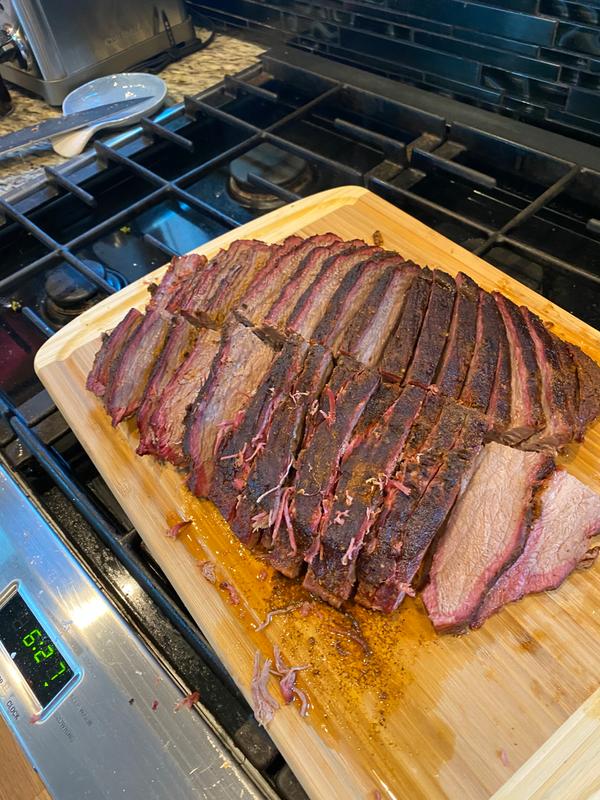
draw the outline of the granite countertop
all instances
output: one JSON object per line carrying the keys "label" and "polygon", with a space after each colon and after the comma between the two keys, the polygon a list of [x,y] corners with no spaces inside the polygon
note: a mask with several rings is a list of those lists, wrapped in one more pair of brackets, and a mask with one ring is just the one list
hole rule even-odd
{"label": "granite countertop", "polygon": [[[159,73],[168,86],[168,104],[179,103],[185,94],[195,94],[215,84],[227,74],[234,74],[254,63],[265,48],[233,37],[218,34],[209,46],[169,66]],[[43,167],[63,163],[67,160],[54,152],[49,142],[42,142],[0,157],[0,195],[12,190],[28,181],[41,176]],[[61,110],[50,107],[42,100],[25,94],[15,87],[10,87],[14,110],[10,114],[0,119],[0,135],[11,132],[59,114]],[[198,31],[200,38],[205,38],[206,32]]]}

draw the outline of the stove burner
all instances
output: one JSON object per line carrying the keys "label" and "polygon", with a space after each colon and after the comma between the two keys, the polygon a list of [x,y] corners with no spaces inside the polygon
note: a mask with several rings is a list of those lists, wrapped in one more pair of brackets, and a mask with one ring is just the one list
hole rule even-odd
{"label": "stove burner", "polygon": [[284,201],[275,195],[268,193],[250,182],[249,175],[253,174],[291,192],[298,193],[309,184],[313,177],[313,170],[307,161],[265,142],[230,163],[229,193],[242,206],[257,210],[267,210],[279,207]]}
{"label": "stove burner", "polygon": [[[55,326],[63,326],[84,311],[102,299],[99,288],[92,282],[70,265],[64,264],[47,272],[44,288],[45,293],[41,304],[43,313],[49,322]],[[82,261],[100,277],[106,280],[118,290],[126,284],[117,273],[106,270],[100,263],[90,260]]]}

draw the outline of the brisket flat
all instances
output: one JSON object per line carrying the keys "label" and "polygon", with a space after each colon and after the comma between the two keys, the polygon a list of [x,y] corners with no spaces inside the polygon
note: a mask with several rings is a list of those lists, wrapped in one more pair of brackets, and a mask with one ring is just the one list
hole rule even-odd
{"label": "brisket flat", "polygon": [[110,373],[125,345],[142,321],[143,315],[137,309],[133,308],[128,311],[126,315],[109,334],[103,334],[101,346],[96,353],[92,368],[86,380],[86,388],[100,398],[104,395],[110,379]]}
{"label": "brisket flat", "polygon": [[501,313],[505,326],[510,349],[511,365],[511,418],[509,426],[501,438],[506,444],[516,444],[522,442],[543,429],[545,425],[541,396],[541,383],[540,368],[537,361],[535,347],[524,318],[519,309],[512,301],[497,292],[492,292],[493,296]]}
{"label": "brisket flat", "polygon": [[316,345],[311,347],[305,359],[303,370],[294,383],[289,396],[279,407],[273,416],[264,449],[257,455],[238,503],[231,524],[232,529],[241,540],[250,546],[254,546],[260,538],[262,547],[270,549],[285,529],[292,552],[296,547],[290,522],[289,500],[291,473],[304,431],[307,416],[315,405],[333,367],[331,354],[323,347]]}
{"label": "brisket flat", "polygon": [[488,409],[493,389],[499,354],[499,343],[504,332],[504,325],[493,297],[488,293],[480,289],[476,331],[475,347],[471,363],[460,396],[460,401],[469,407],[473,408],[485,413]]}
{"label": "brisket flat", "polygon": [[486,593],[502,573],[516,560],[523,550],[534,510],[533,500],[539,488],[555,468],[552,458],[542,453],[524,451],[491,442],[483,449],[470,482],[458,501],[433,558],[429,582],[422,595],[428,613],[436,629],[458,631],[466,628],[474,617]]}
{"label": "brisket flat", "polygon": [[183,442],[185,427],[185,420],[188,409],[195,399],[208,376],[212,362],[218,352],[221,340],[220,332],[208,329],[201,329],[198,334],[194,347],[176,371],[163,390],[149,424],[151,431],[147,440],[152,441],[153,452],[159,459],[168,461],[177,466],[184,464],[186,459],[183,450]]}
{"label": "brisket flat", "polygon": [[600,415],[600,367],[578,347],[570,343],[565,343],[575,363],[578,383],[578,397],[575,428],[577,441],[581,441],[589,424],[595,420]]}
{"label": "brisket flat", "polygon": [[257,455],[265,448],[275,413],[282,403],[289,399],[298,376],[302,369],[309,345],[298,337],[290,337],[285,344],[252,398],[242,422],[237,427],[229,426],[220,429],[221,434],[215,448],[215,465],[210,492],[210,497],[225,518],[231,519],[239,496],[245,489],[249,475]]}
{"label": "brisket flat", "polygon": [[339,344],[339,350],[348,354],[367,366],[373,368],[379,363],[387,342],[395,329],[407,290],[420,268],[411,262],[403,262],[400,267],[390,266],[384,270],[368,297],[356,313],[354,319],[348,326]]}
{"label": "brisket flat", "polygon": [[425,392],[418,387],[408,386],[384,414],[343,463],[332,507],[326,526],[319,530],[319,549],[310,560],[303,586],[338,608],[350,595],[356,580],[356,563],[364,541],[380,510],[385,485],[393,472],[413,422],[423,403]]}
{"label": "brisket flat", "polygon": [[469,410],[451,401],[445,401],[441,396],[429,393],[425,399],[421,413],[414,422],[392,483],[386,488],[382,512],[359,559],[358,570],[358,585],[355,599],[364,606],[375,608],[387,607],[390,596],[396,596],[407,589],[412,576],[404,586],[399,586],[398,567],[405,545],[405,531],[411,517],[432,480],[441,468],[447,455],[459,438]]}
{"label": "brisket flat", "polygon": [[574,396],[572,389],[571,375],[564,367],[557,341],[544,326],[540,319],[525,307],[521,307],[521,312],[526,322],[534,345],[541,374],[542,388],[541,397],[546,424],[545,428],[528,439],[523,445],[528,449],[545,449],[554,450],[563,446],[574,438],[575,420]]}
{"label": "brisket flat", "polygon": [[530,593],[556,589],[580,563],[585,560],[590,543],[590,538],[600,532],[600,496],[563,470],[557,470],[541,490],[541,511],[531,528],[523,551],[514,563],[498,579],[485,596],[471,627],[478,627],[501,607]]}
{"label": "brisket flat", "polygon": [[113,369],[110,370],[109,382],[104,397],[106,407],[114,427],[135,413],[141,404],[145,389],[155,364],[163,348],[171,325],[172,315],[158,307],[147,313],[141,323],[127,341],[118,356]]}
{"label": "brisket flat", "polygon": [[347,250],[334,257],[325,261],[313,283],[307,288],[297,301],[295,306],[288,318],[287,329],[300,335],[307,340],[313,339],[313,333],[330,301],[344,278],[353,267],[381,252],[380,248],[365,246]]}
{"label": "brisket flat", "polygon": [[416,275],[407,291],[395,331],[388,341],[382,355],[379,367],[380,371],[386,380],[402,383],[410,364],[426,313],[432,286],[432,272],[425,267]]}
{"label": "brisket flat", "polygon": [[152,417],[161,401],[162,393],[181,364],[192,350],[199,331],[183,317],[176,317],[172,323],[164,347],[155,365],[144,392],[143,398],[137,413],[137,423],[139,434],[139,444],[136,451],[138,455],[155,454],[154,436],[150,423]]}
{"label": "brisket flat", "polygon": [[461,393],[471,361],[475,347],[477,319],[479,296],[479,289],[473,280],[463,273],[458,273],[456,277],[456,296],[451,324],[449,329],[447,344],[442,358],[439,364],[435,383],[442,394],[448,397],[457,399]]}
{"label": "brisket flat", "polygon": [[268,262],[274,252],[282,252],[264,243],[256,241],[246,241],[243,248],[239,248],[235,260],[231,261],[214,287],[202,310],[210,321],[221,324],[228,312],[235,308],[239,301]]}
{"label": "brisket flat", "polygon": [[150,289],[151,293],[151,298],[146,309],[147,313],[159,310],[171,310],[171,305],[188,290],[192,284],[206,269],[207,261],[205,257],[197,254],[191,254],[178,257],[174,257],[171,261],[159,284]]}
{"label": "brisket flat", "polygon": [[372,257],[355,265],[346,275],[327,305],[321,318],[313,333],[313,338],[336,353],[340,342],[343,338],[348,327],[355,317],[360,313],[372,290],[377,284],[379,279],[386,268],[391,267],[399,268],[403,263],[403,259],[395,254],[377,253]]}
{"label": "brisket flat", "polygon": [[211,365],[210,371],[186,417],[183,449],[190,466],[188,485],[193,494],[199,497],[207,497],[214,465],[214,452],[220,427],[225,423],[237,426],[245,413],[249,399],[255,392],[276,356],[275,350],[251,329],[231,318],[224,327],[220,348]]}
{"label": "brisket flat", "polygon": [[300,244],[286,252],[270,260],[253,282],[239,302],[239,311],[246,318],[255,324],[261,324],[282,290],[294,275],[305,258],[316,248],[324,247],[342,241],[333,232],[309,237]]}
{"label": "brisket flat", "polygon": [[502,435],[509,426],[511,417],[511,367],[510,350],[504,326],[499,328],[498,345],[498,357],[495,376],[489,401],[487,413],[493,432],[497,435]]}
{"label": "brisket flat", "polygon": [[367,246],[360,239],[347,242],[336,242],[320,247],[316,247],[302,260],[295,273],[282,289],[265,318],[265,324],[279,330],[285,330],[288,319],[293,310],[297,300],[312,284],[327,261],[342,253],[348,253],[358,248]]}
{"label": "brisket flat", "polygon": [[428,306],[416,344],[412,360],[405,375],[404,382],[427,388],[433,382],[448,339],[456,293],[456,285],[454,279],[442,270],[434,270]]}
{"label": "brisket flat", "polygon": [[299,574],[304,561],[305,553],[311,549],[323,517],[328,515],[331,509],[342,456],[348,444],[357,421],[379,383],[378,376],[351,360],[342,358],[331,375],[326,391],[322,393],[320,407],[315,409],[315,414],[309,414],[310,424],[307,428],[296,464],[296,473],[290,509],[295,541],[295,553],[291,547],[287,530],[282,530],[270,553],[270,561],[280,571],[289,577],[295,577]]}

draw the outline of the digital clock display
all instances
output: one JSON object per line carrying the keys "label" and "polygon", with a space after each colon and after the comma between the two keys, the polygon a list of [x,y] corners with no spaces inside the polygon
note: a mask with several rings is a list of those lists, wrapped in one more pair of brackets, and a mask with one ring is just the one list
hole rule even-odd
{"label": "digital clock display", "polygon": [[36,617],[20,594],[16,592],[0,609],[0,641],[40,704],[44,708],[53,700],[75,674],[53,640]]}

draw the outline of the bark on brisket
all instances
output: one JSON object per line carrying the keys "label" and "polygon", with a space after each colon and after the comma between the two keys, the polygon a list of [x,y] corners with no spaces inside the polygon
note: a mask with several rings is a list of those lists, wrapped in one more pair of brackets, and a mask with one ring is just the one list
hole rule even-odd
{"label": "bark on brisket", "polygon": [[457,291],[452,319],[450,326],[447,345],[439,365],[435,383],[442,394],[451,398],[458,398],[462,390],[469,368],[475,347],[478,305],[479,301],[479,289],[473,280],[463,273],[459,273],[456,277],[456,287]]}
{"label": "bark on brisket", "polygon": [[226,519],[231,520],[239,495],[245,490],[248,477],[257,456],[265,448],[274,416],[280,406],[289,399],[298,376],[302,369],[309,345],[298,337],[292,337],[286,343],[251,400],[243,421],[237,428],[221,427],[221,443],[215,449],[215,468],[209,494],[211,499]]}
{"label": "bark on brisket", "polygon": [[491,442],[485,447],[469,484],[456,505],[433,559],[429,582],[422,596],[429,615],[436,629],[458,631],[466,628],[474,617],[487,591],[504,571],[516,560],[523,550],[531,523],[534,506],[532,501],[540,486],[547,480],[554,468],[553,460],[544,454],[519,450]]}
{"label": "bark on brisket", "polygon": [[171,314],[158,308],[148,312],[141,323],[123,347],[112,371],[105,394],[105,404],[114,427],[135,413],[139,408],[146,385],[167,338],[172,318]]}
{"label": "bark on brisket", "polygon": [[314,248],[302,261],[290,281],[284,285],[265,318],[264,324],[280,330],[285,330],[288,319],[293,310],[298,298],[310,287],[327,261],[342,253],[349,253],[358,248],[367,246],[360,239],[347,242],[335,242],[329,245]]}
{"label": "bark on brisket", "polygon": [[300,572],[306,552],[311,548],[323,516],[330,510],[341,459],[357,421],[379,383],[378,376],[349,359],[341,359],[321,396],[320,406],[309,414],[306,432],[302,444],[302,449],[297,459],[296,472],[290,509],[296,547],[293,553],[287,531],[282,530],[270,553],[270,561],[280,571],[289,577],[296,577]]}
{"label": "bark on brisket", "polygon": [[143,315],[137,309],[133,308],[128,311],[126,315],[108,335],[104,334],[102,342],[95,356],[92,368],[86,380],[86,388],[100,398],[104,395],[110,379],[110,373],[125,345],[142,321]]}
{"label": "bark on brisket", "polygon": [[436,269],[433,273],[433,280],[427,309],[415,348],[412,360],[405,375],[404,381],[426,388],[432,383],[436,373],[438,364],[441,360],[448,337],[456,294],[455,280],[445,273]]}
{"label": "bark on brisket", "polygon": [[505,326],[511,355],[511,419],[508,427],[502,435],[502,441],[511,444],[522,442],[543,429],[545,422],[541,399],[541,384],[540,371],[533,342],[524,318],[519,309],[512,301],[497,292],[493,292],[493,296],[501,313]]}
{"label": "bark on brisket", "polygon": [[160,459],[168,461],[177,466],[184,464],[186,459],[183,450],[183,440],[185,428],[185,420],[188,409],[195,399],[208,376],[212,362],[218,351],[221,341],[221,333],[207,328],[199,332],[193,348],[165,387],[155,410],[150,420],[151,433],[155,455]]}
{"label": "bark on brisket", "polygon": [[499,343],[504,331],[504,324],[493,297],[488,293],[480,289],[476,331],[475,348],[470,366],[460,397],[460,401],[469,407],[473,408],[485,413],[488,409],[493,388],[495,375],[498,364]]}
{"label": "bark on brisket", "polygon": [[239,309],[243,316],[256,324],[261,324],[272,305],[304,259],[316,248],[326,246],[341,241],[333,232],[309,237],[287,252],[269,261],[239,302]]}
{"label": "bark on brisket", "polygon": [[252,330],[237,322],[230,321],[224,329],[220,348],[211,365],[210,372],[186,418],[183,449],[190,465],[188,485],[193,494],[199,497],[207,497],[214,465],[214,450],[219,428],[224,422],[237,428],[246,411],[248,400],[257,389],[275,357],[275,352],[271,346],[259,338]]}
{"label": "bark on brisket", "polygon": [[585,558],[590,544],[590,538],[600,532],[600,496],[564,470],[557,470],[543,487],[537,500],[541,507],[540,514],[533,524],[523,551],[517,560],[497,580],[485,596],[470,627],[480,627],[484,621],[503,606],[530,593],[556,589]]}
{"label": "bark on brisket", "polygon": [[192,349],[198,334],[198,330],[182,317],[178,317],[172,323],[163,349],[155,365],[143,395],[143,398],[137,413],[137,423],[139,434],[139,444],[136,451],[138,455],[152,454],[156,452],[153,433],[150,423],[151,419],[159,404],[163,392],[176,371]]}
{"label": "bark on brisket", "polygon": [[400,396],[343,463],[327,525],[319,531],[319,550],[311,559],[304,581],[304,586],[337,607],[351,595],[356,579],[356,563],[364,541],[380,510],[383,488],[393,472],[414,419],[423,403],[425,392],[418,387],[410,386],[405,388]]}
{"label": "bark on brisket", "polygon": [[510,350],[504,327],[500,327],[499,331],[498,344],[498,361],[487,413],[495,435],[502,435],[510,425],[511,411],[511,367]]}
{"label": "bark on brisket", "polygon": [[314,340],[330,348],[335,354],[347,328],[355,317],[361,310],[371,291],[377,283],[384,270],[389,267],[397,268],[403,263],[403,259],[395,254],[379,253],[371,258],[355,265],[346,275],[325,309],[325,311],[313,333]]}
{"label": "bark on brisket", "polygon": [[[232,529],[242,541],[253,547],[262,536],[264,546],[270,546],[288,528],[289,510],[287,489],[291,480],[293,464],[303,435],[307,415],[318,398],[333,366],[331,354],[322,347],[316,345],[311,347],[305,359],[303,370],[294,383],[289,397],[282,403],[273,416],[264,448],[255,459],[244,490],[239,498],[231,524]],[[294,542],[290,541],[290,548],[294,550]]]}
{"label": "bark on brisket", "polygon": [[570,343],[565,343],[573,358],[576,367],[578,383],[578,401],[576,417],[576,427],[577,439],[581,441],[589,424],[598,418],[600,414],[600,367],[578,347]]}
{"label": "bark on brisket", "polygon": [[313,283],[307,288],[298,300],[287,321],[287,329],[309,340],[313,339],[313,333],[330,301],[344,278],[353,267],[381,252],[380,248],[365,246],[347,250],[334,257],[325,261]]}
{"label": "bark on brisket", "polygon": [[540,319],[525,307],[520,307],[536,350],[537,360],[541,374],[542,389],[541,396],[546,425],[543,430],[528,439],[523,445],[527,449],[556,449],[566,444],[574,438],[575,418],[574,399],[569,372],[565,371],[563,361],[555,339],[544,326]]}
{"label": "bark on brisket", "polygon": [[196,278],[201,275],[206,267],[207,261],[205,257],[197,254],[191,254],[178,257],[174,257],[171,261],[159,284],[155,288],[152,294],[146,310],[148,313],[161,310],[169,310],[173,302],[184,293]]}
{"label": "bark on brisket", "polygon": [[354,320],[350,323],[339,344],[340,351],[348,354],[372,369],[378,364],[388,341],[396,327],[406,293],[419,268],[411,262],[403,262],[399,267],[389,266],[379,279],[361,308],[357,310]]}
{"label": "bark on brisket", "polygon": [[406,294],[403,307],[395,330],[388,342],[381,358],[379,369],[386,380],[402,383],[408,370],[421,329],[429,300],[432,282],[432,272],[425,267],[413,280]]}
{"label": "bark on brisket", "polygon": [[387,487],[381,515],[359,560],[356,600],[367,607],[389,610],[400,591],[405,591],[412,577],[401,587],[399,577],[400,563],[406,544],[406,528],[429,484],[441,468],[448,453],[457,441],[469,411],[463,407],[434,395],[427,395],[422,412],[414,422],[392,484]]}

